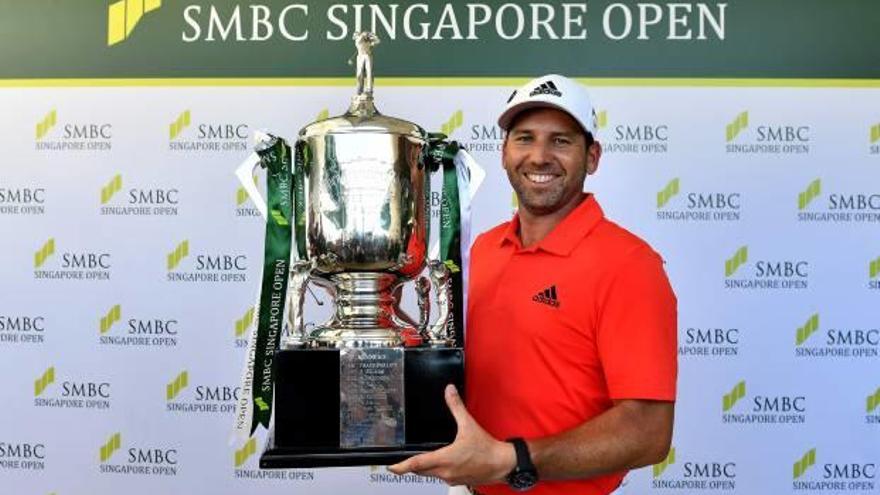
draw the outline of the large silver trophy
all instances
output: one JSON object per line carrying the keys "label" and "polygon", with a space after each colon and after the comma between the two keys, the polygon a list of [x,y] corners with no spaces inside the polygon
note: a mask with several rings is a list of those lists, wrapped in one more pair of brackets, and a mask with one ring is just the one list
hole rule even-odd
{"label": "large silver trophy", "polygon": [[[302,238],[294,242],[286,293],[286,329],[270,361],[274,383],[274,412],[272,434],[259,464],[266,468],[385,464],[444,445],[454,439],[455,426],[442,397],[447,383],[463,384],[463,353],[452,320],[455,291],[452,271],[440,260],[428,260],[430,174],[432,137],[414,123],[379,114],[373,100],[372,48],[379,40],[371,33],[356,34],[357,91],[346,114],[311,123],[299,132],[295,154],[301,161],[301,209]],[[308,331],[303,324],[304,299],[309,283],[324,288],[332,297],[334,309],[332,319]],[[419,310],[417,321],[399,309],[401,292],[413,284]],[[429,297],[432,287],[437,313],[432,324]]]}

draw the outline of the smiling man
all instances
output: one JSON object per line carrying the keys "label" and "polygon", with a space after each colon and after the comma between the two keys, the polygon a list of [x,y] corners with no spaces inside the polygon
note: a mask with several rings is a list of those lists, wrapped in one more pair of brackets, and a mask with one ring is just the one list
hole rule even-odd
{"label": "smiling man", "polygon": [[606,219],[594,195],[582,192],[586,177],[598,169],[602,146],[595,140],[596,118],[589,94],[580,84],[561,76],[550,75],[534,79],[512,94],[498,124],[507,131],[503,147],[503,166],[520,202],[515,218],[481,235],[472,247],[466,350],[466,407],[452,385],[446,389],[446,400],[459,428],[453,444],[389,467],[395,473],[413,472],[440,477],[452,485],[467,484],[474,493],[490,495],[533,489],[534,494],[608,494],[618,488],[627,470],[659,462],[666,457],[671,442],[676,382],[676,300],[663,269],[662,259],[643,240]]}

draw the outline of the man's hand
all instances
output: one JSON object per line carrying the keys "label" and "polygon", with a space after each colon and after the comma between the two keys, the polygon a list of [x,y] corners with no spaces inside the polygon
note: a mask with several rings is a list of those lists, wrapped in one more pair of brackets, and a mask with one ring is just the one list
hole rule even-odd
{"label": "man's hand", "polygon": [[500,482],[516,465],[515,451],[511,443],[497,440],[480,427],[467,410],[454,386],[449,384],[445,391],[445,399],[457,425],[457,433],[453,443],[435,451],[415,456],[397,464],[388,467],[388,470],[398,475],[412,472],[420,475],[437,477],[451,485],[479,485]]}

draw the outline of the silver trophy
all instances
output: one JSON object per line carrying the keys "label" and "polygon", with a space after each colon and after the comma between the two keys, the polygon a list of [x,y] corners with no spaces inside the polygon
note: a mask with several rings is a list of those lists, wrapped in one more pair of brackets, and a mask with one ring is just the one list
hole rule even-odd
{"label": "silver trophy", "polygon": [[[429,135],[415,123],[379,114],[374,104],[372,47],[379,41],[371,32],[355,34],[357,89],[345,114],[312,123],[300,130],[296,149],[302,150],[304,190],[305,252],[292,261],[287,289],[287,327],[274,360],[274,428],[260,466],[267,468],[386,464],[452,442],[456,426],[443,401],[443,389],[448,383],[463,384],[463,352],[452,329],[452,275],[441,260],[427,260],[430,185]],[[327,289],[335,306],[332,319],[307,331],[303,323],[303,303],[309,283]],[[419,312],[417,322],[399,309],[400,295],[407,282],[414,282]],[[433,287],[438,315],[431,324],[429,295]]]}
{"label": "silver trophy", "polygon": [[[300,131],[299,138],[308,151],[306,216],[308,261],[294,263],[289,288],[289,333],[283,344],[287,347],[394,347],[424,343],[447,345],[452,344],[448,321],[451,314],[447,268],[438,260],[427,261],[428,193],[430,186],[429,170],[423,158],[427,142],[425,130],[410,122],[382,115],[376,109],[373,98],[372,48],[379,40],[371,33],[358,33],[355,37],[357,52],[357,91],[346,114],[309,124]],[[302,324],[301,302],[309,281],[327,289],[334,299],[335,315],[331,320],[307,333]],[[434,324],[428,325],[429,305],[425,281],[418,281],[417,290],[420,319],[415,323],[400,313],[395,293],[401,284],[416,279],[428,263],[428,276],[434,288],[439,313]]]}

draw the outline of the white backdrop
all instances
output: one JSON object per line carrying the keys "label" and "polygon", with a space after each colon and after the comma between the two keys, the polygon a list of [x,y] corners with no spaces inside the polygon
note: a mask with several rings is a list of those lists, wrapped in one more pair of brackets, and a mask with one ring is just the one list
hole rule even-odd
{"label": "white backdrop", "polygon": [[[263,226],[250,201],[241,199],[233,170],[249,153],[251,130],[268,129],[289,138],[325,110],[342,113],[353,89],[338,87],[5,88],[0,93],[0,254],[0,361],[4,373],[0,397],[0,493],[55,494],[251,493],[258,488],[265,493],[444,493],[445,486],[433,479],[391,476],[383,467],[269,472],[256,469],[263,438],[254,445],[228,445],[233,406],[245,345],[235,321],[245,320],[259,283]],[[877,493],[880,452],[880,312],[878,308],[880,251],[880,93],[875,89],[755,87],[596,87],[591,88],[603,122],[598,138],[606,148],[598,173],[587,180],[609,217],[643,237],[661,253],[679,300],[680,377],[673,454],[663,464],[632,473],[626,493]],[[438,131],[460,109],[463,121],[450,135],[470,148],[489,175],[473,204],[475,233],[511,217],[513,195],[499,164],[500,131],[493,123],[512,87],[387,87],[379,80],[376,98],[380,111]],[[320,321],[324,311],[310,302],[306,320]]]}

